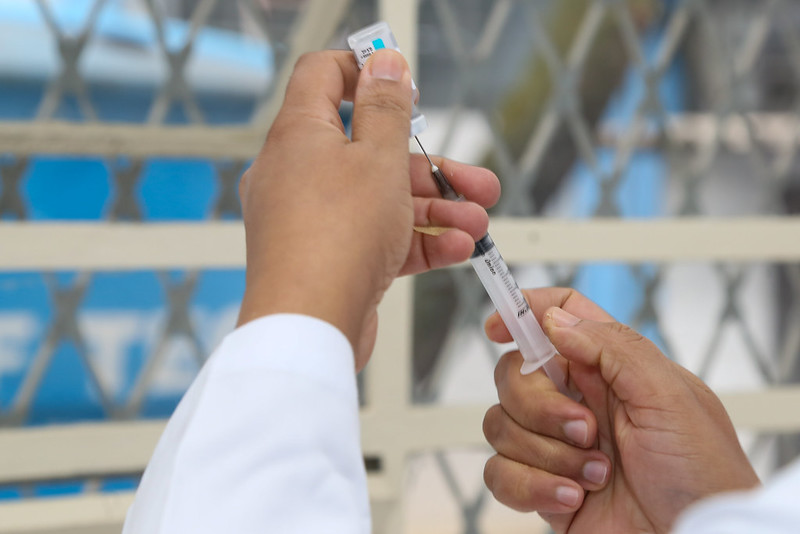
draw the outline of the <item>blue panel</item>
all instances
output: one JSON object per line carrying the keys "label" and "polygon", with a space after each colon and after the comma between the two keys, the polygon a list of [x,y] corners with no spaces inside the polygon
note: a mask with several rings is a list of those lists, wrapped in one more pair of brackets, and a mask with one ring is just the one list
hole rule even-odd
{"label": "blue panel", "polygon": [[31,80],[4,79],[0,76],[0,116],[5,120],[31,120],[35,118],[38,109],[43,95],[44,88],[44,84],[40,82]]}
{"label": "blue panel", "polygon": [[245,287],[245,271],[241,270],[216,270],[204,272],[200,278],[194,294],[194,303],[198,306],[207,307],[211,309],[219,309],[233,304],[238,305],[243,296]]}
{"label": "blue panel", "polygon": [[643,296],[643,289],[627,265],[611,263],[607,264],[591,264],[583,266],[579,271],[575,281],[575,288],[602,307],[618,321],[625,323],[629,323],[633,317],[634,312],[640,307]]}
{"label": "blue panel", "polygon": [[213,164],[203,161],[152,160],[147,166],[141,187],[141,196],[146,218],[150,220],[168,220],[172,219],[195,220],[204,220],[212,210],[212,202],[216,196],[217,184],[216,173]]}
{"label": "blue panel", "polygon": [[92,281],[83,301],[83,308],[95,310],[155,310],[163,308],[165,304],[162,294],[162,285],[153,271],[135,271],[133,272],[109,273],[98,273],[93,275]]}
{"label": "blue panel", "polygon": [[13,486],[5,486],[0,488],[0,501],[14,499],[18,499],[22,497],[22,493],[19,487]]}
{"label": "blue panel", "polygon": [[7,409],[15,397],[30,366],[34,354],[41,342],[52,315],[49,293],[41,275],[37,273],[5,273],[0,275],[0,341],[0,410]]}
{"label": "blue panel", "polygon": [[57,482],[50,482],[37,484],[35,488],[34,494],[39,497],[64,496],[82,493],[84,489],[84,481],[59,481]]}
{"label": "blue panel", "polygon": [[[636,150],[625,168],[614,199],[622,217],[656,217],[663,214],[667,175],[666,163],[658,152],[647,150]],[[582,267],[576,278],[576,288],[598,303],[622,323],[630,323],[644,298],[644,282],[635,277],[628,266],[620,264],[590,264]],[[600,122],[613,122],[621,128],[629,124],[641,106],[646,90],[645,79],[639,67],[630,67],[621,86],[609,103]],[[594,213],[600,201],[601,190],[594,171],[581,161],[575,166],[570,178],[574,217],[587,217]],[[677,112],[685,107],[684,89],[685,85],[683,60],[678,55],[659,81],[658,91],[663,108],[668,112]],[[642,44],[647,63],[652,65],[663,36],[663,28],[656,26],[642,37]],[[600,176],[609,176],[613,171],[618,154],[615,149],[597,148],[596,153]],[[642,325],[646,334],[656,335],[650,338],[662,345],[654,325]]]}
{"label": "blue panel", "polygon": [[100,83],[90,83],[89,88],[92,106],[100,121],[107,122],[143,122],[148,115],[156,95],[156,88],[134,87],[122,84]]}
{"label": "blue panel", "polygon": [[[93,355],[103,354],[102,372],[114,402],[124,403],[167,322],[166,295],[155,272],[147,271],[127,273],[94,273],[79,309],[79,327]],[[106,1],[79,67],[85,76],[91,103],[100,121],[145,122],[163,79],[155,62],[163,62],[150,16],[125,8],[125,1]],[[274,73],[273,53],[267,43],[222,30],[205,27],[197,36],[188,68],[221,69],[232,75],[226,81],[232,92],[201,76],[198,85],[205,87],[194,95],[207,124],[242,123],[249,121],[261,92],[254,93],[255,83],[266,83]],[[34,157],[20,183],[20,194],[32,220],[106,220],[119,190],[102,157]],[[43,277],[37,273],[0,273],[0,412],[9,408],[53,320],[53,306]],[[35,118],[47,86],[58,73],[58,55],[38,9],[30,2],[0,2],[0,33],[9,28],[17,36],[30,38],[18,43],[20,49],[30,51],[20,63],[16,55],[0,50],[0,120],[31,120]],[[205,220],[210,214],[219,194],[215,164],[204,159],[146,160],[135,190],[143,218],[150,220]],[[72,342],[60,340],[35,394],[29,424],[105,418],[98,391]],[[222,334],[244,291],[244,270],[203,272],[192,300],[192,312],[202,336],[214,332],[204,343]],[[60,27],[68,34],[80,31],[95,0],[50,3]],[[165,417],[171,414],[182,394],[152,394],[145,400],[144,415]],[[74,96],[66,93],[58,104],[55,118],[80,121],[85,119]],[[182,46],[190,26],[183,21],[166,20],[166,38],[171,48]],[[38,496],[82,492],[83,481],[39,485],[34,490]],[[139,483],[137,477],[119,477],[103,482],[102,491],[133,489]],[[148,79],[130,84],[129,64],[119,58],[147,61],[150,56],[156,61],[139,67]],[[166,119],[168,123],[185,123],[187,118],[182,104],[173,104]],[[0,499],[21,497],[20,487],[0,487]],[[74,284],[75,273],[58,273],[57,284]],[[184,271],[170,274],[183,278]]]}
{"label": "blue panel", "polygon": [[29,420],[30,424],[44,424],[65,422],[79,420],[93,420],[102,419],[105,415],[99,396],[74,345],[68,342],[63,342],[58,345],[33,401]]}
{"label": "blue panel", "polygon": [[140,479],[139,477],[113,477],[104,480],[100,486],[100,492],[106,492],[129,491],[134,490],[138,487]]}
{"label": "blue panel", "polygon": [[39,157],[30,164],[24,188],[29,204],[29,214],[32,219],[97,219],[103,216],[110,190],[108,171],[104,163],[100,160],[69,158],[71,159]]}
{"label": "blue panel", "polygon": [[151,419],[161,419],[169,417],[175,409],[180,400],[183,395],[165,396],[160,396],[152,395],[147,397],[143,405],[141,417]]}
{"label": "blue panel", "polygon": [[632,158],[629,167],[616,191],[616,201],[623,216],[627,218],[636,218],[651,217],[661,215],[665,212],[665,206],[667,167],[661,155],[653,151],[638,151]]}

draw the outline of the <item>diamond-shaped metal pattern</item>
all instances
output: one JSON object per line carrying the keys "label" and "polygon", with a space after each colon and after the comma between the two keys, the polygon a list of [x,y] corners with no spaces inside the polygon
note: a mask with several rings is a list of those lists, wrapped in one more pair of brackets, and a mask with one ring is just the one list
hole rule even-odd
{"label": "diamond-shaped metal pattern", "polygon": [[[491,139],[473,161],[493,167],[503,182],[504,195],[494,213],[508,216],[623,217],[786,214],[786,190],[797,181],[800,131],[800,6],[791,1],[653,0],[583,0],[572,2],[525,2],[521,0],[420,0],[420,81],[423,109],[440,112],[437,125],[444,128],[433,150],[445,154],[457,151],[455,129],[466,114],[484,123]],[[622,319],[644,332],[672,357],[722,387],[727,348],[736,343],[737,357],[749,364],[763,385],[800,379],[800,266],[662,264],[628,266],[584,265],[513,266],[522,279],[579,287]],[[198,368],[211,348],[192,314],[200,273],[156,273],[163,303],[157,325],[136,331],[142,339],[118,365],[129,370],[128,390],[122,396],[97,368],[97,355],[91,354],[85,320],[93,310],[83,302],[96,274],[84,271],[70,276],[45,275],[45,288],[51,300],[48,324],[43,327],[29,361],[21,370],[16,394],[8,406],[0,406],[0,425],[27,424],[42,383],[63,345],[69,344],[83,363],[86,384],[108,419],[136,418],[144,413],[153,384],[168,359],[173,341],[181,339]],[[270,48],[273,65],[263,92],[242,97],[227,115],[211,109],[187,73],[202,54],[196,43],[220,9],[232,7],[218,0],[179,2],[139,0],[128,2],[153,39],[137,46],[150,55],[156,75],[148,102],[124,120],[155,125],[171,123],[249,123],[269,117],[279,95],[275,90],[303,43],[293,42],[305,12],[279,3],[236,0],[241,35]],[[418,314],[427,318],[416,332],[414,397],[417,402],[446,402],[446,374],[461,358],[459,339],[479,331],[489,304],[470,270],[455,269],[417,279]],[[59,69],[44,84],[42,98],[30,115],[37,120],[70,119],[101,121],[119,102],[106,102],[87,76],[87,49],[101,45],[100,20],[118,5],[111,0],[89,0],[82,20],[69,19],[56,1],[31,0],[53,41]],[[122,149],[118,156],[103,159],[110,181],[103,218],[114,221],[146,221],[141,184],[151,170],[148,158],[128,158]],[[31,205],[26,176],[35,171],[36,156],[0,154],[0,219],[48,218],[47,211]],[[211,164],[215,189],[205,200],[207,219],[241,217],[236,186],[248,162],[222,159]],[[483,532],[488,499],[485,492],[467,496],[460,488],[444,453],[434,457],[452,497],[462,511],[464,532]],[[354,2],[342,20],[330,20],[325,33],[338,38],[375,18],[374,1]],[[797,439],[755,436],[750,447],[753,455],[779,455],[778,464],[800,451]],[[712,302],[698,306],[700,329],[673,318],[686,292],[704,292]],[[486,342],[474,344],[481,358],[497,359],[498,349]],[[770,332],[752,320],[760,311],[778,322]],[[747,284],[756,276],[767,280],[756,293]],[[14,304],[0,306],[2,313],[14,312]],[[425,295],[438,295],[442,302],[425,301]],[[103,486],[89,481],[84,490]]]}
{"label": "diamond-shaped metal pattern", "polygon": [[96,113],[90,101],[89,92],[84,79],[79,70],[79,62],[93,31],[101,9],[106,0],[95,0],[81,30],[75,35],[65,34],[49,5],[45,0],[36,0],[42,16],[56,41],[61,61],[61,71],[57,78],[50,82],[39,109],[38,118],[43,119],[48,119],[54,116],[63,97],[68,95],[75,98],[86,120],[96,120]]}
{"label": "diamond-shaped metal pattern", "polygon": [[[784,214],[783,191],[796,171],[800,47],[796,22],[800,12],[793,2],[723,2],[708,0],[660,2],[614,0],[543,4],[493,1],[484,25],[475,30],[478,44],[467,45],[462,35],[474,20],[452,0],[430,0],[421,3],[427,27],[440,27],[443,43],[435,53],[450,56],[451,68],[440,57],[436,71],[452,72],[459,87],[450,111],[453,125],[458,115],[470,112],[483,118],[494,135],[485,157],[474,160],[492,165],[503,182],[504,194],[497,213],[528,216],[542,212],[545,197],[575,178],[571,170],[576,164],[584,169],[583,179],[595,182],[597,195],[581,209],[545,212],[556,216],[655,216]],[[719,308],[707,308],[709,330],[674,329],[666,314],[676,314],[672,293],[705,292],[700,282],[681,276],[677,287],[669,264],[632,265],[632,276],[605,266],[548,266],[552,285],[577,285],[616,313],[617,317],[644,332],[667,353],[719,387],[738,383],[724,362],[740,360],[749,374],[748,383],[770,384],[797,380],[800,338],[795,327],[799,298],[797,266],[775,266],[764,275],[770,284],[783,272],[783,303],[763,283],[755,299],[745,285],[764,266],[736,264],[712,265],[709,274],[720,284]],[[497,84],[507,88],[506,99],[492,106],[470,106],[470,91],[482,90],[475,76],[487,63],[512,60],[500,37],[505,31],[516,32],[506,41],[529,47],[528,71],[509,75]],[[478,329],[483,292],[458,270],[455,292],[459,304],[468,303],[468,313],[458,308],[448,337],[457,337]],[[775,52],[792,85],[788,106],[775,110],[767,95],[759,95],[766,54]],[[439,353],[416,357],[434,378],[449,360],[462,358],[445,339],[439,346]],[[466,502],[454,486],[450,492],[463,509],[464,532],[477,532],[480,501]],[[664,172],[650,191],[642,192],[647,160],[654,157],[663,162]],[[752,455],[775,455],[774,437],[760,435],[748,447]],[[676,70],[685,92],[696,86],[695,102],[674,102]],[[791,313],[780,332],[752,319],[758,315],[770,317]],[[778,135],[771,131],[766,111],[782,113],[787,125]],[[796,439],[785,438],[778,463],[786,461],[799,451]],[[508,110],[531,114],[536,119],[515,129],[509,126],[523,121]],[[435,384],[428,381],[419,401],[437,398]],[[419,278],[424,292],[435,291],[436,278]],[[704,135],[695,135],[692,116],[703,117]],[[454,132],[444,133],[440,147],[447,153]],[[688,361],[677,348],[696,345]],[[523,16],[529,36],[513,26]],[[778,348],[777,357],[761,341],[767,339]],[[602,290],[603,284],[621,292],[621,297]],[[507,104],[527,96],[526,106]],[[692,274],[701,266],[686,265],[685,273]],[[439,462],[445,478],[449,480],[447,463]],[[496,351],[484,350],[485,356],[496,359]],[[605,73],[595,65],[608,62]],[[739,128],[738,142],[730,131]],[[656,207],[642,211],[642,203]]]}
{"label": "diamond-shaped metal pattern", "polygon": [[[49,276],[48,290],[52,298],[52,318],[22,379],[22,383],[7,413],[0,412],[0,421],[9,424],[25,423],[43,376],[64,341],[70,343],[84,361],[92,387],[100,397],[105,416],[111,418],[139,417],[153,380],[175,338],[187,339],[199,367],[210,348],[202,345],[190,315],[199,272],[190,272],[178,278],[169,273],[158,273],[166,298],[165,328],[142,343],[151,354],[138,356],[143,360],[129,396],[122,404],[111,402],[108,390],[100,381],[79,324],[79,319],[87,310],[81,309],[81,300],[92,280],[92,273],[81,273],[65,285],[59,285]],[[127,2],[127,12],[144,30],[137,38],[146,39],[151,31],[152,42],[131,44],[158,52],[152,56],[168,74],[158,84],[146,115],[130,119],[155,124],[174,121],[174,107],[190,122],[201,123],[206,119],[195,92],[187,78],[187,67],[197,53],[196,44],[202,31],[215,23],[210,18],[220,3],[216,0],[201,0],[190,5],[151,0]],[[90,87],[91,81],[86,79],[86,51],[88,46],[109,37],[97,35],[102,18],[121,4],[112,0],[93,0],[84,4],[84,17],[76,23],[71,13],[58,3],[45,0],[30,0],[51,36],[58,55],[59,67],[53,78],[49,79],[35,115],[37,121],[63,117],[62,109],[74,103],[80,113],[76,118],[92,121],[98,120],[102,97]],[[292,26],[306,13],[291,6],[272,6],[253,0],[238,0],[237,4],[243,39],[250,48],[259,44],[269,46],[275,57],[275,67],[281,67],[289,49]],[[144,215],[141,184],[149,169],[147,159],[125,157],[123,152],[120,157],[104,160],[111,182],[111,194],[106,203],[106,219],[114,221],[143,221]],[[25,220],[29,217],[23,180],[36,158],[8,156],[0,159],[0,218]],[[238,194],[238,182],[248,162],[233,160],[214,162],[217,186],[207,216],[214,219],[241,216]],[[268,87],[267,95],[253,95],[249,108],[251,115],[273,94]],[[223,118],[230,122],[247,123],[252,117],[235,110]],[[186,10],[186,22],[168,17],[168,13]],[[232,294],[227,299],[235,302],[241,295]],[[330,21],[339,25],[348,23],[344,21]],[[198,202],[190,197],[186,202]]]}
{"label": "diamond-shaped metal pattern", "polygon": [[0,160],[0,219],[6,218],[23,219],[27,218],[24,204],[20,195],[20,183],[27,168],[28,162],[26,158],[20,158],[9,161]]}

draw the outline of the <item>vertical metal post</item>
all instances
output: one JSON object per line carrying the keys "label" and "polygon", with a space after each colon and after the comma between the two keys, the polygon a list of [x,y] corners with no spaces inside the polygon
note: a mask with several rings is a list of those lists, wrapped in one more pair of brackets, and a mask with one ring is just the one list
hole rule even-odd
{"label": "vertical metal post", "polygon": [[[380,412],[382,418],[390,420],[394,414],[401,414],[411,409],[412,352],[413,320],[413,278],[404,278],[395,281],[391,289],[385,297],[381,307],[383,314],[375,350],[376,360],[369,371],[367,399],[368,405]],[[385,482],[393,496],[394,503],[387,502],[379,517],[374,517],[374,531],[383,534],[400,534],[403,530],[403,511],[404,473],[408,450],[393,450],[387,440],[383,461]],[[413,74],[417,74],[418,58],[418,26],[419,0],[378,0],[379,18],[389,23]]]}
{"label": "vertical metal post", "polygon": [[417,74],[418,55],[419,0],[408,0],[404,1],[392,0],[378,0],[378,8],[379,18],[386,21],[391,27],[413,74]]}
{"label": "vertical metal post", "polygon": [[411,408],[411,382],[412,378],[411,359],[413,328],[413,281],[409,276],[396,280],[386,294],[379,308],[380,319],[373,361],[367,366],[366,397],[365,412],[372,412],[383,429],[379,452],[382,466],[380,476],[385,493],[380,500],[379,507],[373,507],[374,531],[383,534],[398,534],[402,532],[403,518],[403,501],[405,465],[408,453],[406,440],[396,438],[396,432],[402,432],[407,429],[397,428],[397,421],[404,420]]}

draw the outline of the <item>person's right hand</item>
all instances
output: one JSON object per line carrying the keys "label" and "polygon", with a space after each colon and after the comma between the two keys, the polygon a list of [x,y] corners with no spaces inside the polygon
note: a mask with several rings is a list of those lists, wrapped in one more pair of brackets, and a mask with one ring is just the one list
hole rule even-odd
{"label": "person's right hand", "polygon": [[[631,329],[616,322],[602,310],[574,290],[556,288],[527,291],[527,298],[553,344],[568,362],[568,378],[583,394],[583,404],[561,395],[541,371],[526,376],[520,375],[521,356],[518,351],[504,355],[495,372],[500,404],[487,411],[483,432],[497,452],[487,463],[484,473],[486,484],[498,500],[519,511],[538,511],[557,533],[617,534],[632,532],[668,532],[680,512],[695,501],[715,493],[752,487],[760,483],[739,443],[732,424],[719,399],[701,380],[663,355],[653,343]],[[487,335],[495,342],[510,342],[512,338],[496,314],[486,322]]]}
{"label": "person's right hand", "polygon": [[[333,50],[306,54],[298,61],[287,88],[284,102],[272,125],[263,148],[241,180],[240,187],[247,252],[246,286],[239,317],[240,325],[269,314],[294,313],[318,318],[339,329],[352,344],[357,370],[365,365],[376,341],[378,304],[394,279],[399,275],[414,274],[464,261],[473,253],[474,243],[488,231],[488,216],[485,210],[499,198],[499,181],[491,171],[432,157],[467,201],[461,203],[443,199],[432,178],[430,165],[422,155],[409,155],[409,128],[413,96],[411,74],[405,59],[393,49],[374,52],[360,73],[352,52]],[[352,135],[348,138],[338,110],[343,100],[353,100]],[[415,226],[448,228],[443,234],[435,236],[413,231]]]}

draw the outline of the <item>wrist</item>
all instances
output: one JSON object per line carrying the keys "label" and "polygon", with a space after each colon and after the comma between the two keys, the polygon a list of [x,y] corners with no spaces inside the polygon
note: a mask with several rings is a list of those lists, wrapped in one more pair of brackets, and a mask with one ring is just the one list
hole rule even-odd
{"label": "wrist", "polygon": [[237,325],[240,326],[262,316],[281,313],[295,313],[317,318],[327,322],[341,331],[349,340],[355,352],[358,345],[366,314],[371,302],[369,288],[372,284],[348,270],[329,264],[311,263],[305,266],[292,265],[256,267],[251,265],[248,269],[245,290]]}

